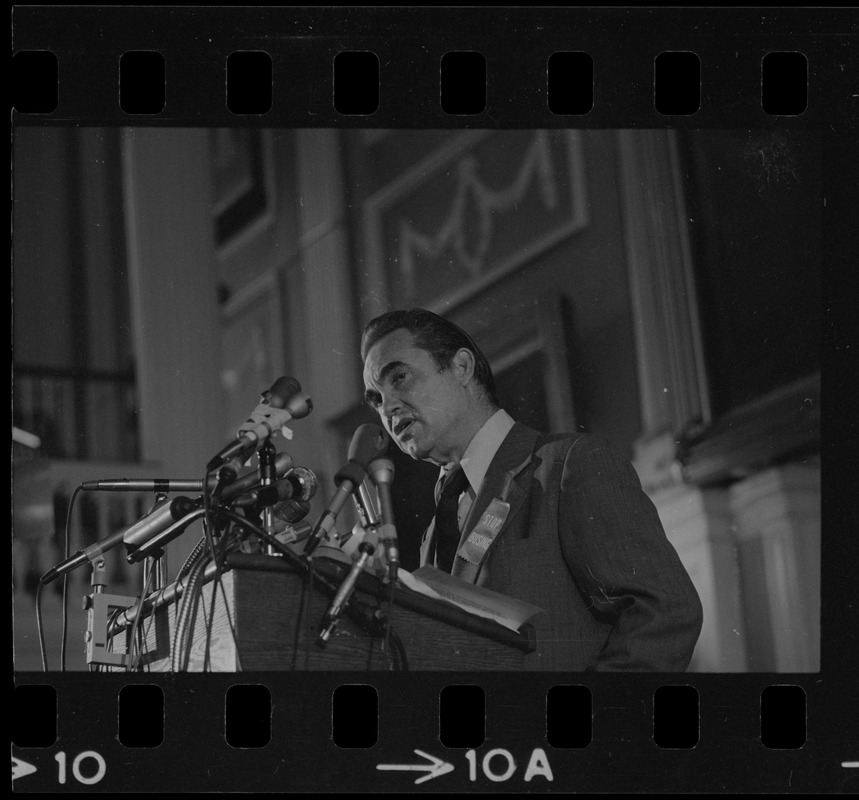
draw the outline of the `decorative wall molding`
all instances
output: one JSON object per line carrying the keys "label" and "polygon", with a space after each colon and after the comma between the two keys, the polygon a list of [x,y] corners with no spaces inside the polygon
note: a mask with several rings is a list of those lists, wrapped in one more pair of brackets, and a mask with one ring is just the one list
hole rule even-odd
{"label": "decorative wall molding", "polygon": [[[369,302],[377,307],[420,305],[447,312],[487,286],[587,225],[588,215],[580,132],[531,131],[526,146],[504,156],[507,168],[514,157],[519,159],[504,186],[492,186],[484,175],[495,174],[481,162],[494,144],[502,144],[487,131],[468,132],[453,139],[366,200],[364,215],[368,283],[376,288]],[[533,198],[530,218],[523,214],[511,226],[510,215],[518,213],[524,199],[537,197],[541,208],[536,216]],[[515,231],[516,240],[506,250],[492,253],[499,236]],[[426,275],[436,276],[444,268],[443,281],[428,281]],[[431,213],[435,220],[432,224],[423,219]],[[477,220],[471,227],[466,219]]]}
{"label": "decorative wall molding", "polygon": [[821,375],[816,374],[776,390],[721,417],[711,425],[690,429],[681,437],[678,454],[686,481],[701,485],[712,484],[742,478],[768,466],[782,462],[793,455],[819,452],[821,432]]}
{"label": "decorative wall molding", "polygon": [[[457,180],[456,192],[443,224],[432,233],[424,233],[409,219],[400,222],[400,267],[406,279],[409,294],[415,294],[415,253],[421,253],[433,258],[439,257],[450,246],[467,269],[472,280],[478,278],[486,269],[485,259],[495,228],[495,212],[505,212],[515,208],[534,182],[537,186],[539,194],[546,209],[555,209],[558,203],[558,190],[546,131],[538,131],[527,152],[512,183],[503,189],[496,190],[486,185],[480,177],[478,161],[474,156],[467,156],[456,164]],[[465,218],[470,201],[479,215],[479,228],[476,239],[470,242]]]}
{"label": "decorative wall molding", "polygon": [[425,178],[443,168],[474,144],[487,136],[489,131],[466,131],[451,137],[444,145],[414,164],[397,178],[379,189],[365,201],[363,215],[366,259],[360,295],[361,314],[363,319],[368,320],[388,309],[392,303],[381,224],[381,217],[385,210],[395,205],[399,198],[420,186]]}
{"label": "decorative wall molding", "polygon": [[[569,340],[572,335],[571,312],[563,296],[551,291],[544,292],[533,298],[528,307],[511,319],[504,317],[497,318],[474,335],[484,353],[499,384],[503,382],[504,373],[515,369],[537,354],[543,358],[543,366],[539,376],[550,432],[576,431],[578,426],[570,365]],[[512,399],[501,397],[502,404],[518,419],[527,413],[528,409],[516,409]]]}
{"label": "decorative wall molding", "polygon": [[222,180],[219,186],[215,144],[216,138],[224,129],[213,129],[209,132],[212,155],[212,208],[218,260],[223,261],[245,246],[273,223],[275,216],[275,184],[272,131],[268,129],[235,129],[248,137],[247,141],[238,143],[244,150],[230,169],[222,169],[229,177]]}

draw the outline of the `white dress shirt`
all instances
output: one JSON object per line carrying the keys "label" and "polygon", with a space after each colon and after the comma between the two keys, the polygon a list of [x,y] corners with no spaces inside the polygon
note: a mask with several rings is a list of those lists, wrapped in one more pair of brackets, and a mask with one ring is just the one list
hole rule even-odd
{"label": "white dress shirt", "polygon": [[[461,460],[460,464],[468,480],[469,487],[460,497],[458,509],[458,522],[461,529],[471,507],[480,491],[489,467],[499,448],[515,423],[512,417],[503,409],[499,409],[488,419],[471,440]],[[442,483],[448,474],[457,465],[447,465],[442,468],[435,490],[435,498],[437,503],[440,496]]]}

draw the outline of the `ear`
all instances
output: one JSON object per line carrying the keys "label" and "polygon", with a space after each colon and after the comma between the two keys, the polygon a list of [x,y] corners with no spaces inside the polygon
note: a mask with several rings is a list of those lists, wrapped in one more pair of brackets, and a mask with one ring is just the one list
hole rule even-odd
{"label": "ear", "polygon": [[455,374],[460,383],[464,387],[470,383],[474,375],[476,361],[473,353],[468,348],[460,348],[454,355],[451,361]]}

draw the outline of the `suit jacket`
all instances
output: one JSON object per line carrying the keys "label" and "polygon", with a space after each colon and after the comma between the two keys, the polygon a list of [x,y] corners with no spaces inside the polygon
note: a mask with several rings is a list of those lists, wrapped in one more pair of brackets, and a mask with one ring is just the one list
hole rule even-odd
{"label": "suit jacket", "polygon": [[[606,438],[585,434],[543,435],[517,422],[499,448],[464,524],[462,544],[495,497],[510,504],[509,512],[474,574],[474,567],[458,556],[452,573],[490,589],[534,604],[545,610],[530,621],[536,629],[537,650],[525,657],[525,669],[560,671],[609,670],[683,672],[688,666],[702,626],[702,608],[698,595],[674,548],[667,539],[654,506],[642,489],[633,467]],[[426,563],[432,525],[422,544],[422,563]]]}

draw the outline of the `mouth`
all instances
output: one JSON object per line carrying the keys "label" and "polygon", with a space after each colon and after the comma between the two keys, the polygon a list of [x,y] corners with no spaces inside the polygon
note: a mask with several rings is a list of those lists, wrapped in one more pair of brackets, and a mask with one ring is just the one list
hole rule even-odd
{"label": "mouth", "polygon": [[393,432],[398,438],[402,438],[403,434],[407,432],[415,422],[411,419],[406,419],[398,422],[393,428]]}

